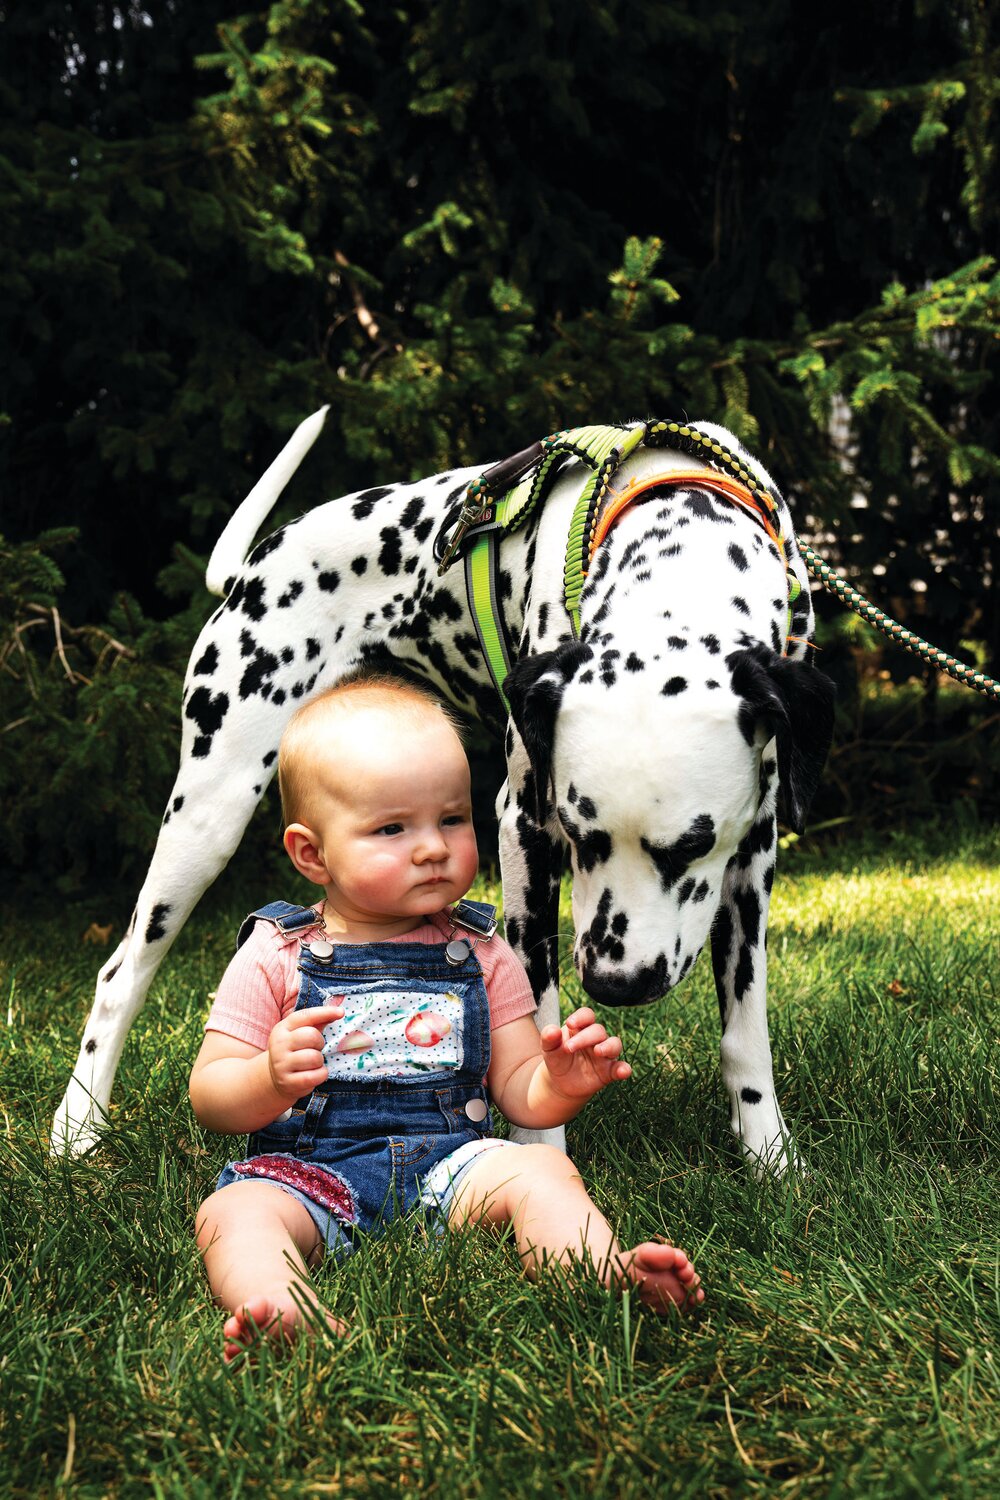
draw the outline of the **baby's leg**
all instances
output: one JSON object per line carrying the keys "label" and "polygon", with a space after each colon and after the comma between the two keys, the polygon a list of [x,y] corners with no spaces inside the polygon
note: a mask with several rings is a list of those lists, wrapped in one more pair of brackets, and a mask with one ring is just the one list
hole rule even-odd
{"label": "baby's leg", "polygon": [[323,1315],[334,1332],[343,1332],[343,1324],[322,1312],[306,1265],[316,1261],[322,1248],[318,1229],[302,1202],[273,1184],[257,1181],[231,1184],[215,1192],[199,1209],[196,1232],[214,1299],[233,1315],[224,1324],[224,1359],[229,1362],[250,1345],[259,1331],[279,1339],[294,1337],[299,1323]]}
{"label": "baby's leg", "polygon": [[472,1222],[512,1227],[526,1275],[535,1280],[546,1262],[570,1263],[577,1260],[591,1263],[606,1286],[636,1285],[643,1302],[661,1314],[670,1306],[703,1301],[700,1279],[683,1251],[665,1243],[647,1242],[623,1252],[608,1223],[592,1201],[575,1166],[561,1151],[544,1145],[527,1145],[512,1149],[483,1151],[463,1176],[449,1214],[449,1225],[460,1228]]}

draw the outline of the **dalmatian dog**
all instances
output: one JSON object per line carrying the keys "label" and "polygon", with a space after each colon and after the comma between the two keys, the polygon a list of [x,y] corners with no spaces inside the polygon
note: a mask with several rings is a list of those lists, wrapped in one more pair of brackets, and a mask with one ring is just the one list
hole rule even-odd
{"label": "dalmatian dog", "polygon": [[[458,565],[439,574],[439,554],[476,470],[454,470],[424,481],[379,486],[329,501],[251,546],[259,528],[327,421],[326,407],[305,421],[233,516],[209,560],[208,588],[225,597],[196,642],[183,690],[181,763],[127,935],[101,970],[72,1079],[53,1123],[53,1151],[82,1152],[95,1143],[126,1033],[162,960],[200,896],[229,860],[274,768],[282,729],[296,707],[363,664],[394,667],[424,679],[462,712],[504,734],[508,776],[497,798],[506,935],[528,969],[543,1025],[558,1019],[558,893],[567,844],[573,872],[574,963],[586,994],[603,1006],[636,1006],[658,1001],[684,979],[709,936],[721,1014],[721,1061],[733,1130],[754,1171],[783,1172],[795,1159],[775,1094],[766,1015],[766,921],[775,865],[777,812],[800,831],[831,741],[833,689],[810,660],[811,608],[808,581],[784,502],[779,500],[789,573],[774,542],[751,515],[696,483],[648,491],[616,521],[594,560],[581,597],[577,639],[562,599],[567,529],[585,474],[578,460],[568,462],[539,513],[500,544],[499,591],[516,658],[506,685],[512,712],[509,721],[485,668]],[[693,467],[689,457],[641,446],[627,459],[615,483]],[[741,457],[778,499],[769,477],[724,428],[697,424]],[[802,585],[788,620],[791,575]]]}

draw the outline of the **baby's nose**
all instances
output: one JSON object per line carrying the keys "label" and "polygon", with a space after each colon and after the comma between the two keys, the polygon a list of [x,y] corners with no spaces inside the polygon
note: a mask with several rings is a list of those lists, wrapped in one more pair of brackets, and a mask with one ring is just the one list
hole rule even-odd
{"label": "baby's nose", "polygon": [[440,829],[434,828],[426,831],[418,846],[417,857],[424,860],[441,860],[448,854],[448,845]]}

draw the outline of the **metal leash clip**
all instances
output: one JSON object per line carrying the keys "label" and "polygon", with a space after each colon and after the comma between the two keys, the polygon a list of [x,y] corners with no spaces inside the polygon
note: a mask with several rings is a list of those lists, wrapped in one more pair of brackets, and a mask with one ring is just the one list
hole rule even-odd
{"label": "metal leash clip", "polygon": [[[464,898],[454,905],[451,912],[452,934],[445,948],[445,956],[448,963],[457,966],[465,962],[480,941],[490,941],[497,929],[496,907],[492,904],[472,901]],[[467,938],[454,936],[455,930],[460,927],[473,934],[475,939],[470,943]]]}

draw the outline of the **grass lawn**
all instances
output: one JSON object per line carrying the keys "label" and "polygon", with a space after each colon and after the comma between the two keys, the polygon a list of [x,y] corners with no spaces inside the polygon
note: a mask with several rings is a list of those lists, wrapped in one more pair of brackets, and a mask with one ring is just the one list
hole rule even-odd
{"label": "grass lawn", "polygon": [[[272,888],[243,896],[226,883],[181,934],[127,1043],[104,1147],[82,1162],[49,1161],[46,1134],[76,1049],[102,951],[80,940],[89,923],[123,915],[93,906],[7,909],[2,918],[2,1254],[0,1494],[184,1496],[369,1494],[667,1496],[992,1496],[1000,1492],[1000,1188],[996,1001],[1000,887],[996,830],[945,830],[810,854],[807,840],[782,860],[770,925],[771,1027],[780,1097],[810,1171],[793,1182],[756,1184],[731,1147],[717,1064],[717,1010],[707,953],[681,991],[659,1006],[616,1015],[636,1077],[594,1101],[570,1130],[570,1149],[625,1242],[661,1230],[689,1249],[708,1292],[701,1314],[660,1324],[627,1297],[615,1301],[584,1282],[526,1284],[510,1245],[463,1235],[427,1246],[400,1227],[345,1265],[318,1273],[329,1306],[352,1325],[345,1340],[301,1341],[287,1356],[222,1368],[219,1313],[211,1307],[191,1235],[194,1212],[235,1143],[202,1133],[188,1110],[186,1084],[207,1002],[231,950],[239,916]],[[566,1004],[580,1003],[575,981],[566,980]]]}

